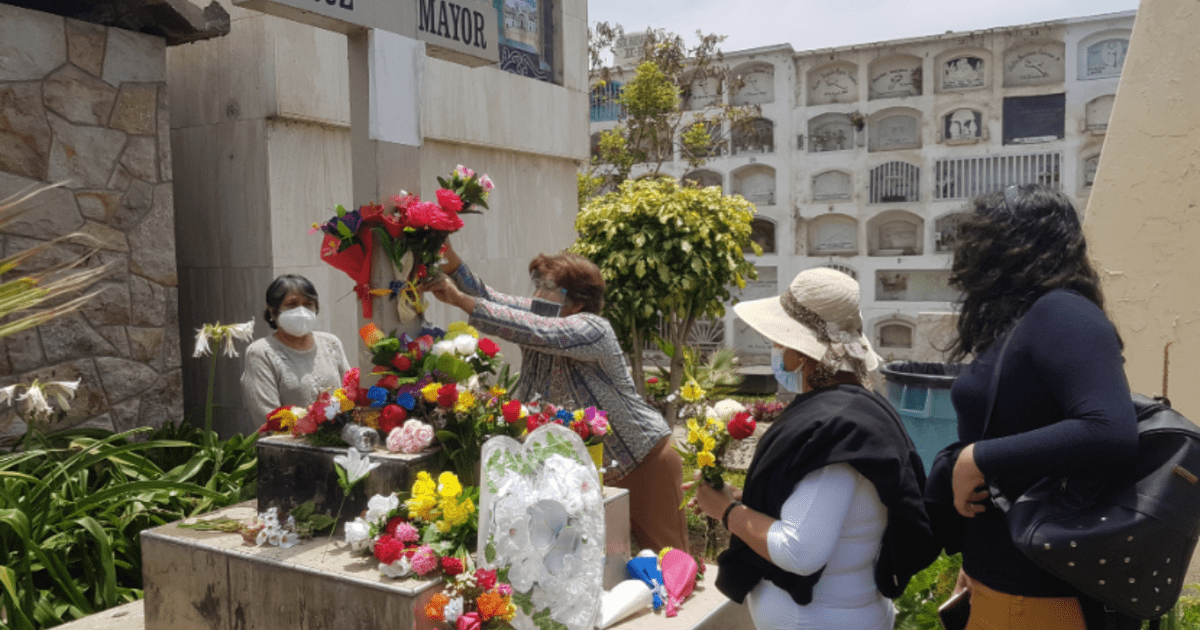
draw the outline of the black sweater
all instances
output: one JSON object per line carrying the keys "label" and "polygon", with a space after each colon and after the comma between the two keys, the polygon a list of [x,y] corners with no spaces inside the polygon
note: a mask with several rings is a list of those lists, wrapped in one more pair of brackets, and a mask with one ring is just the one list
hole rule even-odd
{"label": "black sweater", "polygon": [[[1002,340],[984,352],[957,378],[950,393],[958,416],[959,438],[962,444],[975,443],[974,456],[979,469],[1013,501],[1040,478],[1099,472],[1135,456],[1138,442],[1137,423],[1124,373],[1119,336],[1101,309],[1079,294],[1058,289],[1038,299],[1017,326],[1004,358],[995,404],[985,440],[982,435],[990,381]],[[1050,597],[1076,595],[1074,588],[1038,569],[1012,545],[1000,511],[988,503],[986,512],[966,521],[962,540],[965,572],[994,590],[1016,595]],[[930,484],[948,482],[932,472]]]}

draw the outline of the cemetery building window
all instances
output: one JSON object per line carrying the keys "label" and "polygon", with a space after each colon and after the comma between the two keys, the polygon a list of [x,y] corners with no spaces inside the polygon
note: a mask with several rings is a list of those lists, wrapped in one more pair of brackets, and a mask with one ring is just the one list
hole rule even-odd
{"label": "cemetery building window", "polygon": [[764,165],[759,164],[747,166],[734,172],[732,180],[732,193],[741,195],[748,201],[758,206],[772,206],[776,204],[776,176],[774,168]]}
{"label": "cemetery building window", "polygon": [[684,95],[683,101],[685,109],[692,110],[700,110],[709,107],[720,106],[723,98],[720,80],[714,76],[697,76],[691,80]]}
{"label": "cemetery building window", "polygon": [[869,152],[921,148],[921,121],[920,114],[916,109],[903,112],[885,112],[872,116],[869,137]]}
{"label": "cemetery building window", "polygon": [[983,117],[982,112],[968,108],[959,108],[945,115],[942,120],[942,139],[947,144],[973,144],[984,138],[983,131]]}
{"label": "cemetery building window", "polygon": [[814,105],[855,102],[859,99],[858,78],[858,68],[856,64],[845,62],[838,62],[813,69],[807,75],[807,105]]}
{"label": "cemetery building window", "polygon": [[719,188],[723,188],[723,176],[719,173],[709,170],[698,170],[687,173],[680,179],[685,182],[691,183],[699,187],[704,188],[715,186]]}
{"label": "cemetery building window", "polygon": [[826,214],[814,218],[808,222],[808,256],[852,256],[858,254],[858,223],[853,217],[837,214]]}
{"label": "cemetery building window", "polygon": [[923,242],[924,220],[916,214],[901,210],[893,210],[878,214],[868,221],[868,256],[909,256],[923,254]]}
{"label": "cemetery building window", "polygon": [[1061,152],[1041,152],[1027,154],[982,156],[962,158],[950,158],[937,160],[934,165],[934,198],[938,200],[955,199],[968,199],[980,194],[1002,189],[1009,185],[1038,183],[1057,189],[1060,185]]}
{"label": "cemetery building window", "polygon": [[1003,99],[1003,144],[1035,144],[1055,141],[1064,138],[1065,104],[1065,93],[1017,97],[1008,97]]}
{"label": "cemetery building window", "polygon": [[734,106],[740,106],[772,103],[774,99],[774,66],[764,63],[752,63],[735,69],[732,73],[737,83],[736,91],[731,90],[730,104]]}
{"label": "cemetery building window", "polygon": [[759,154],[767,154],[774,153],[774,124],[771,120],[764,118],[756,118],[738,125],[732,131],[732,153],[736,155]]}
{"label": "cemetery building window", "polygon": [[[776,226],[774,221],[766,218],[759,217],[754,219],[751,226],[751,240],[761,248],[763,254],[776,254]],[[752,253],[752,249],[747,246],[744,253]]]}
{"label": "cemetery building window", "polygon": [[896,98],[921,95],[923,78],[922,61],[919,57],[908,55],[899,55],[876,60],[868,68],[868,100]]}
{"label": "cemetery building window", "polygon": [[1060,42],[1026,44],[1005,52],[1003,70],[1003,86],[1010,87],[1048,85],[1061,84],[1065,79],[1064,44]]}
{"label": "cemetery building window", "polygon": [[610,81],[604,84],[593,87],[589,95],[590,105],[590,122],[598,122],[617,121],[625,116],[625,111],[619,100],[624,86],[620,82]]}
{"label": "cemetery building window", "polygon": [[914,327],[909,323],[902,320],[891,319],[880,323],[877,327],[876,345],[881,349],[888,350],[905,350],[912,349]]}
{"label": "cemetery building window", "polygon": [[939,68],[939,85],[941,91],[953,91],[977,89],[986,86],[986,64],[983,56],[975,54],[958,54],[942,61]]}
{"label": "cemetery building window", "polygon": [[1085,108],[1085,130],[1091,132],[1098,133],[1102,133],[1106,131],[1112,111],[1115,99],[1114,95],[1109,94],[1100,96],[1088,102]]}
{"label": "cemetery building window", "polygon": [[809,142],[809,152],[819,152],[849,150],[855,147],[857,129],[847,114],[837,113],[827,113],[813,118],[808,122]]}
{"label": "cemetery building window", "polygon": [[934,235],[934,239],[935,251],[939,253],[952,253],[956,239],[959,225],[966,216],[963,212],[952,212],[941,217],[935,220]]}
{"label": "cemetery building window", "polygon": [[828,264],[823,266],[846,274],[847,275],[856,280],[858,279],[858,275],[856,271],[850,267],[844,265],[834,264]]}
{"label": "cemetery building window", "polygon": [[1092,43],[1085,43],[1084,52],[1079,58],[1084,65],[1081,79],[1098,79],[1119,77],[1128,51],[1129,41],[1127,33],[1122,35],[1106,37]]}
{"label": "cemetery building window", "polygon": [[851,198],[852,192],[852,180],[849,172],[832,170],[817,174],[813,178],[812,184],[813,188],[812,199],[818,201],[847,200]]}
{"label": "cemetery building window", "polygon": [[720,156],[726,154],[727,144],[723,132],[723,128],[721,122],[701,120],[692,124],[684,133],[697,126],[701,127],[707,132],[709,139],[709,144],[691,149],[683,143],[682,133],[679,142],[681,155],[686,159],[691,158],[706,159]]}
{"label": "cemetery building window", "polygon": [[944,303],[954,302],[959,294],[949,286],[950,270],[889,270],[885,269],[876,271],[875,282],[875,301],[938,302]]}
{"label": "cemetery building window", "polygon": [[892,161],[871,169],[869,185],[870,191],[870,204],[884,203],[915,202],[920,201],[919,186],[919,180],[920,168],[915,165],[899,161]]}
{"label": "cemetery building window", "polygon": [[1088,157],[1083,160],[1083,172],[1084,186],[1089,187],[1093,185],[1095,180],[1095,177],[1100,159],[1100,154],[1097,153]]}

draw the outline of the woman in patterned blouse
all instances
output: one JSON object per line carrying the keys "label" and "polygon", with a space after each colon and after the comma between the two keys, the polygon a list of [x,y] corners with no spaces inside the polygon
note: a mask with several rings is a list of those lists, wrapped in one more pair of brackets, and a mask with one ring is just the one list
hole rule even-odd
{"label": "woman in patterned blouse", "polygon": [[[449,246],[442,270],[450,276],[426,288],[440,301],[460,308],[469,315],[469,323],[480,331],[520,345],[522,352],[521,376],[514,395],[521,400],[537,399],[566,408],[594,407],[606,411],[611,429],[605,438],[606,483],[630,490],[632,532],[641,546],[657,550],[667,546],[688,550],[687,523],[682,509],[682,459],[670,446],[671,430],[661,415],[638,394],[611,324],[601,314],[605,284],[597,266],[584,257],[569,253],[537,256],[528,267],[535,286],[533,297],[517,297],[496,292],[471,271]],[[547,316],[534,313],[535,304],[558,312]]]}

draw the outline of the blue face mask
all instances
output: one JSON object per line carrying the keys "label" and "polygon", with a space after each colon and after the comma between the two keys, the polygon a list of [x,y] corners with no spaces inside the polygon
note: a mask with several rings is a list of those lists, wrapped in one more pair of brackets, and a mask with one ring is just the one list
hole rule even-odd
{"label": "blue face mask", "polygon": [[785,390],[797,393],[802,393],[798,374],[794,371],[787,371],[784,365],[783,350],[779,348],[772,348],[771,363],[772,370],[777,381]]}

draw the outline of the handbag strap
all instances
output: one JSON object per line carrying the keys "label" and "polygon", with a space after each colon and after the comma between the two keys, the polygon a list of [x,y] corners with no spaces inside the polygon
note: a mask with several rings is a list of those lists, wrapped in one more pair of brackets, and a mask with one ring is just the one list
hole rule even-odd
{"label": "handbag strap", "polygon": [[[993,369],[989,385],[986,410],[984,419],[983,428],[980,439],[986,438],[987,433],[995,405],[1002,368],[1007,349],[1023,318],[1017,319],[1006,335],[998,353]],[[1011,504],[994,482],[989,482],[988,487],[989,495],[994,505],[1004,512],[1008,512]]]}

